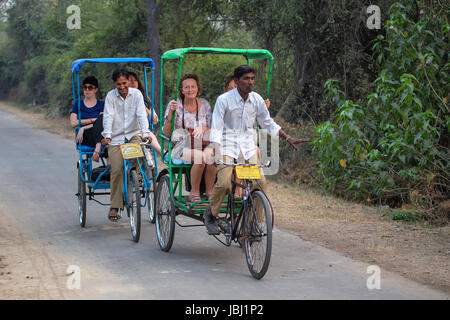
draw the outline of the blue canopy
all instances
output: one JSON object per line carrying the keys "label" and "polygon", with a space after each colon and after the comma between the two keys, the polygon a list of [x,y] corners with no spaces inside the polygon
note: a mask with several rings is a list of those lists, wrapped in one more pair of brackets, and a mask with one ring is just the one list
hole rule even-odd
{"label": "blue canopy", "polygon": [[91,63],[141,63],[146,66],[153,68],[155,67],[153,60],[149,58],[96,58],[92,59],[80,59],[73,61],[71,67],[72,73],[77,72],[81,69],[82,65],[86,62]]}

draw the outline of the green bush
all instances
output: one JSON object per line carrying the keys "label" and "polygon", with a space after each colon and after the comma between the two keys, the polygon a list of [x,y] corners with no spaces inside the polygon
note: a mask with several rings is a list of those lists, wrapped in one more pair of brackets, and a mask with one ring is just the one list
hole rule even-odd
{"label": "green bush", "polygon": [[345,101],[336,80],[330,80],[324,85],[330,100],[340,106],[336,110],[334,123],[328,121],[317,127],[318,138],[313,141],[314,148],[318,154],[319,175],[324,186],[330,191],[355,199],[398,206],[409,201],[422,208],[436,208],[439,202],[448,198],[450,183],[449,125],[448,86],[450,79],[448,56],[448,39],[450,27],[446,22],[446,11],[443,16],[421,13],[417,23],[406,15],[412,10],[412,4],[406,5],[395,3],[390,10],[390,18],[386,24],[386,36],[378,36],[374,43],[374,48],[380,70],[379,75],[375,82],[376,90],[368,96],[365,105],[361,106],[350,100]]}

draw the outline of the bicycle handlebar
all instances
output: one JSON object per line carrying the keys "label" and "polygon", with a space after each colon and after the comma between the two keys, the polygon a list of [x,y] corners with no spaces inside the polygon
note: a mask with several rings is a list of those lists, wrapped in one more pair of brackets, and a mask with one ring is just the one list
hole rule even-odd
{"label": "bicycle handlebar", "polygon": [[[143,145],[149,145],[150,144],[148,140],[144,142],[141,142],[138,144]],[[105,146],[111,145],[111,142],[107,142]],[[128,143],[123,143],[126,144]]]}
{"label": "bicycle handlebar", "polygon": [[245,166],[243,167],[250,166],[256,166],[260,168],[265,168],[270,166],[271,162],[269,159],[266,164],[252,164],[238,163],[234,163],[232,164],[226,163],[221,160],[219,160],[218,163],[224,165],[228,167],[233,166],[233,167],[240,166]]}

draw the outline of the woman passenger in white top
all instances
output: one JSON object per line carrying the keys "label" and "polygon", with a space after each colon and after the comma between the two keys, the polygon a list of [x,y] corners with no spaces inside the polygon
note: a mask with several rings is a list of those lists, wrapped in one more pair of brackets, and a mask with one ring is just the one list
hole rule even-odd
{"label": "woman passenger in white top", "polygon": [[216,173],[216,167],[214,164],[214,152],[212,148],[208,147],[211,122],[211,107],[207,100],[199,97],[202,91],[202,87],[199,77],[195,74],[186,74],[181,78],[178,93],[178,101],[170,101],[165,113],[163,131],[164,135],[171,136],[173,114],[176,110],[175,129],[184,129],[189,131],[191,140],[190,147],[177,148],[174,146],[173,150],[179,150],[177,153],[172,153],[172,157],[181,159],[186,163],[193,163],[191,170],[191,189],[189,199],[192,202],[201,201],[200,194],[200,185],[203,173],[205,172],[206,195],[209,200],[215,179]]}

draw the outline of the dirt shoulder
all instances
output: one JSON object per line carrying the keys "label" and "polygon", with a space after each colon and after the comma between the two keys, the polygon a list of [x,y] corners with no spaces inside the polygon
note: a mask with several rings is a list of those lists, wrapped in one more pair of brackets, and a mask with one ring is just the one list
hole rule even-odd
{"label": "dirt shoulder", "polygon": [[0,204],[0,300],[52,300],[77,299],[77,296],[73,294],[65,287],[67,280],[67,264],[63,263],[60,255],[53,252],[51,247],[51,243],[42,243],[29,234],[22,232],[19,227],[12,214]]}
{"label": "dirt shoulder", "polygon": [[[272,202],[275,213],[275,225],[296,235],[303,239],[336,251],[352,259],[380,266],[383,269],[398,273],[412,280],[445,292],[450,294],[450,275],[448,271],[450,263],[450,226],[438,227],[431,227],[420,223],[408,224],[394,221],[387,215],[385,210],[349,202],[322,194],[322,192],[303,186],[290,185],[269,180],[268,195]],[[73,134],[67,119],[54,120],[45,118],[44,114],[34,113],[17,108],[10,104],[0,103],[0,108],[15,114],[24,121],[32,124],[36,127],[61,135],[69,139],[73,139]],[[7,249],[8,245],[15,246],[14,242],[3,243],[3,230],[0,230],[0,279],[7,275],[8,259],[22,253],[13,249]],[[23,285],[28,285],[31,279],[25,278],[21,280]],[[0,297],[4,294],[0,286]]]}
{"label": "dirt shoulder", "polygon": [[269,183],[268,193],[275,211],[275,225],[291,232],[304,239],[338,252],[352,259],[380,266],[383,269],[398,273],[405,277],[428,286],[450,293],[450,275],[448,271],[450,263],[450,226],[440,227],[428,227],[418,224],[406,224],[393,221],[384,210],[345,201],[324,195],[319,192],[308,188],[275,183]]}

